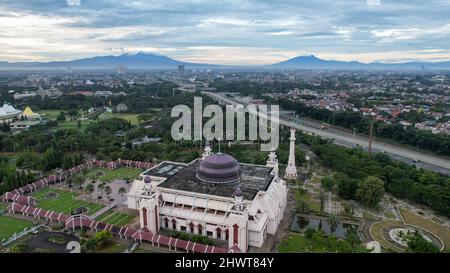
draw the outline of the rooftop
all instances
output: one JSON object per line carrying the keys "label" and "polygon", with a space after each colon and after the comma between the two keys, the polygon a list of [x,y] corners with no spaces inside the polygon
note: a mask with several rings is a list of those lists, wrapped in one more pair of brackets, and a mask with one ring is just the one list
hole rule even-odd
{"label": "rooftop", "polygon": [[[198,193],[226,197],[233,197],[238,183],[228,183],[223,185],[219,185],[205,182],[200,180],[196,177],[197,171],[200,166],[201,160],[197,159],[189,164],[170,162],[164,162],[152,169],[142,174],[167,178],[168,179],[158,185],[158,187]],[[270,174],[272,170],[272,168],[261,165],[256,165],[239,163],[242,173],[242,177],[239,182],[239,186],[245,200],[253,200],[258,192],[267,190],[274,176]]]}

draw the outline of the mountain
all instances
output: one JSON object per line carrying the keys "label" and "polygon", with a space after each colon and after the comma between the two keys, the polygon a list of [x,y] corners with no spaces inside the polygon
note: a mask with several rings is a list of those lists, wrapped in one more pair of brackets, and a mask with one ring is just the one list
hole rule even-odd
{"label": "mountain", "polygon": [[278,68],[287,68],[308,69],[362,69],[366,66],[362,63],[356,62],[330,61],[331,60],[323,60],[313,55],[308,56],[300,56],[275,64],[271,65],[271,67]]}
{"label": "mountain", "polygon": [[193,63],[184,62],[175,60],[163,55],[140,52],[136,54],[131,54],[127,53],[116,56],[111,55],[107,56],[99,56],[68,61],[36,62],[19,62],[13,63],[0,61],[0,69],[14,69],[18,70],[25,69],[33,70],[44,69],[64,69],[68,68],[81,69],[114,69],[118,66],[123,66],[133,69],[175,69],[179,65],[184,65],[188,68],[204,68],[263,69],[312,69],[335,70],[419,70],[423,69],[432,70],[450,70],[450,62],[436,62],[432,63],[420,62],[390,63],[384,63],[376,62],[367,64],[354,61],[350,62],[329,60],[320,59],[313,55],[305,56],[300,56],[278,63],[266,66],[234,66]]}
{"label": "mountain", "polygon": [[217,65],[200,64],[183,62],[174,60],[166,56],[156,54],[140,52],[136,54],[130,54],[126,53],[118,56],[98,56],[90,58],[79,59],[70,61],[35,62],[20,62],[14,63],[0,62],[0,68],[19,69],[60,69],[64,68],[89,69],[114,69],[118,66],[126,66],[127,68],[142,69],[173,69],[180,65],[184,65],[197,68],[208,67],[217,67]]}
{"label": "mountain", "polygon": [[324,60],[312,55],[307,56],[298,56],[285,61],[270,65],[269,68],[286,69],[309,69],[352,70],[410,70],[433,69],[443,69],[447,70],[450,69],[450,62],[437,62],[433,63],[429,62],[415,62],[393,63],[384,63],[376,62],[367,64],[354,61],[348,62],[342,61]]}

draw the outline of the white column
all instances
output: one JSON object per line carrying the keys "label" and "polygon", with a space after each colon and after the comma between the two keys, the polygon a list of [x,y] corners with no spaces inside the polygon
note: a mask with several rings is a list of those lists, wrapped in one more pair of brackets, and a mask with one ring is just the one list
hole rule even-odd
{"label": "white column", "polygon": [[295,139],[296,141],[295,133],[295,129],[291,129],[290,144],[290,150],[289,154],[288,165],[285,172],[285,178],[288,179],[296,179],[297,177],[297,171],[295,163]]}

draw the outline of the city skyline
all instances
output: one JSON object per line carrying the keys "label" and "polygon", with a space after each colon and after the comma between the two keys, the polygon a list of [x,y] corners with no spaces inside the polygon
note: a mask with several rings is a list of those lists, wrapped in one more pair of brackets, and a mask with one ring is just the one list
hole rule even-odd
{"label": "city skyline", "polygon": [[305,1],[298,5],[295,1],[227,1],[219,3],[208,1],[196,1],[189,3],[182,1],[134,1],[127,3],[106,0],[98,1],[41,0],[37,1],[16,1],[12,3],[0,0],[0,23],[5,27],[0,36],[0,60],[13,62],[24,61],[60,61],[107,55],[119,55],[124,53],[151,52],[169,56],[180,61],[202,63],[236,65],[264,65],[283,61],[296,56],[313,54],[322,59],[345,61],[376,62],[399,62],[416,61],[433,62],[450,60],[450,50],[448,46],[450,38],[449,1],[431,1],[425,7],[421,1],[358,0],[350,1]]}

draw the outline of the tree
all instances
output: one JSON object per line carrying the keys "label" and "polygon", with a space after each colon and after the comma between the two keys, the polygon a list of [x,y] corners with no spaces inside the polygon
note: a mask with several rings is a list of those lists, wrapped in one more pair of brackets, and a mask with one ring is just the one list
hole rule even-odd
{"label": "tree", "polygon": [[297,209],[302,213],[307,213],[309,210],[309,204],[304,200],[302,199],[298,201],[297,205]]}
{"label": "tree", "polygon": [[325,203],[328,197],[325,191],[321,190],[319,193],[320,207],[320,214],[323,214]]}
{"label": "tree", "polygon": [[107,199],[109,200],[110,199],[110,195],[112,192],[112,190],[110,186],[105,186],[104,189],[105,194],[107,195]]}
{"label": "tree", "polygon": [[358,187],[356,191],[356,199],[365,205],[370,207],[374,207],[378,205],[382,198],[384,194],[384,182],[377,177],[369,176],[363,180],[358,183]]}
{"label": "tree", "polygon": [[123,196],[126,192],[126,188],[124,187],[120,187],[118,190],[118,194],[122,196],[123,198]]}
{"label": "tree", "polygon": [[340,221],[339,217],[336,214],[332,213],[334,214],[330,214],[327,220],[330,226],[331,233],[334,233],[336,231],[337,227],[338,226]]}
{"label": "tree", "polygon": [[331,177],[325,177],[321,179],[321,184],[322,188],[326,190],[327,191],[331,191],[333,188],[335,183],[333,178]]}
{"label": "tree", "polygon": [[103,195],[105,187],[105,183],[100,183],[97,187],[98,191],[99,191],[101,196]]}
{"label": "tree", "polygon": [[66,119],[64,111],[61,111],[57,117],[57,121],[60,122],[64,122]]}
{"label": "tree", "polygon": [[352,231],[347,233],[345,240],[351,245],[352,249],[356,246],[361,244],[361,240],[357,234],[356,232]]}
{"label": "tree", "polygon": [[79,175],[75,176],[74,180],[74,184],[79,188],[81,188],[81,187],[84,182],[84,178]]}
{"label": "tree", "polygon": [[440,252],[438,248],[432,243],[426,240],[420,233],[416,231],[412,234],[406,235],[407,246],[408,244],[407,252],[412,253],[438,253]]}
{"label": "tree", "polygon": [[102,246],[106,245],[107,244],[112,240],[112,236],[111,232],[107,231],[108,230],[104,230],[99,232],[95,235],[95,239],[97,243],[97,245]]}
{"label": "tree", "polygon": [[338,195],[345,199],[354,199],[357,187],[357,181],[359,180],[349,178],[348,176],[342,173],[337,173],[334,178],[336,182],[338,190]]}
{"label": "tree", "polygon": [[94,185],[92,184],[88,184],[85,189],[85,190],[88,194],[92,194],[94,191]]}
{"label": "tree", "polygon": [[70,188],[72,187],[74,180],[72,177],[68,177],[65,181],[66,185]]}
{"label": "tree", "polygon": [[356,206],[355,202],[352,200],[351,199],[348,203],[350,217],[352,220],[355,213],[356,207]]}

